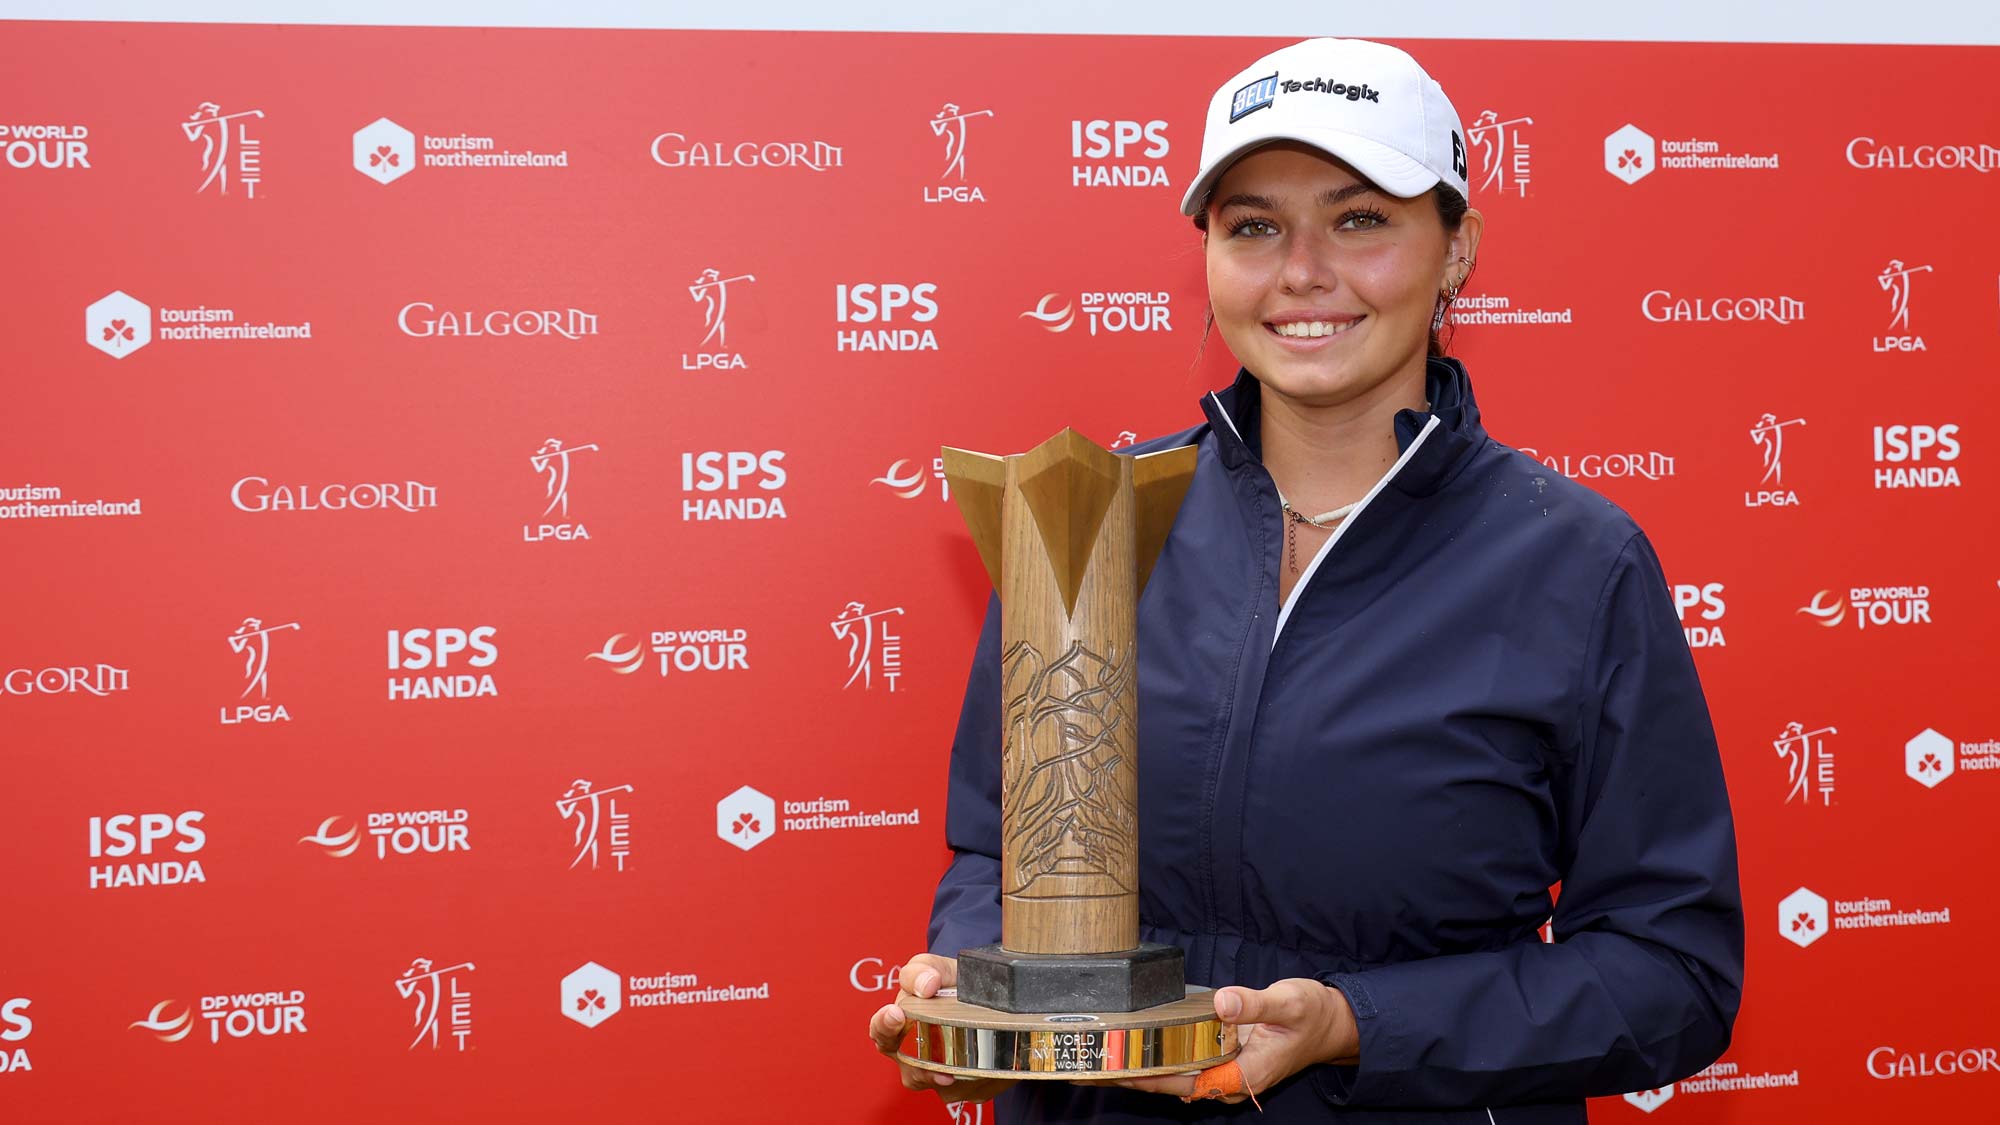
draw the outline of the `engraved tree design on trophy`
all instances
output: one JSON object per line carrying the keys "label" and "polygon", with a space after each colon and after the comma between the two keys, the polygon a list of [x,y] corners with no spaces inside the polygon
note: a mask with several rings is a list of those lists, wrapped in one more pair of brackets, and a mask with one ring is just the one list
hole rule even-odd
{"label": "engraved tree design on trophy", "polygon": [[1017,640],[1002,657],[1006,745],[1002,801],[1008,862],[1004,894],[1046,899],[1117,895],[1137,890],[1122,876],[1136,868],[1132,858],[1137,832],[1133,732],[1126,704],[1131,696],[1132,672],[1130,653],[1106,658],[1075,641],[1052,663],[1031,643]]}

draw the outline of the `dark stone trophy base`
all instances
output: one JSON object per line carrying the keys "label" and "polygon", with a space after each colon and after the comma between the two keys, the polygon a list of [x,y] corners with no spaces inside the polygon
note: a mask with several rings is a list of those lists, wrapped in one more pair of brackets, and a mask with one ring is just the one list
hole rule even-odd
{"label": "dark stone trophy base", "polygon": [[1184,951],[1178,946],[1143,942],[1134,949],[1106,954],[1027,954],[1008,951],[996,944],[962,950],[959,956],[957,998],[963,1002],[1010,1013],[1133,1012],[1182,1000],[1186,996]]}

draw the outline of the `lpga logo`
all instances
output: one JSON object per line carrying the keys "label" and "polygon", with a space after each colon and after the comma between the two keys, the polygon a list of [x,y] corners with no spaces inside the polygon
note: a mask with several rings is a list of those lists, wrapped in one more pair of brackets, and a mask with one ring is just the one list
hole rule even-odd
{"label": "lpga logo", "polygon": [[[265,627],[259,618],[247,617],[226,639],[231,651],[244,657],[245,687],[238,700],[246,698],[255,690],[263,701],[268,699],[268,666],[271,638],[279,632],[302,629],[297,622]],[[267,703],[254,705],[240,703],[232,710],[228,707],[220,708],[220,722],[226,725],[248,722],[290,721],[290,716],[283,704],[271,705]]]}
{"label": "lpga logo", "polygon": [[737,282],[756,282],[754,275],[739,275],[724,279],[716,268],[703,269],[695,284],[688,286],[691,298],[703,307],[704,325],[709,329],[700,346],[706,347],[712,339],[720,347],[727,347],[725,322],[728,285]]}
{"label": "lpga logo", "polygon": [[[1752,442],[1761,449],[1764,471],[1759,486],[1781,486],[1784,427],[1806,425],[1803,417],[1780,421],[1775,414],[1767,412],[1748,430]],[[1797,506],[1799,502],[1795,492],[1781,487],[1761,487],[1756,492],[1745,491],[1746,507],[1777,506]]]}
{"label": "lpga logo", "polygon": [[587,528],[580,523],[567,523],[567,494],[571,469],[570,459],[573,454],[586,451],[598,451],[599,447],[593,443],[565,447],[561,440],[550,437],[530,459],[531,468],[545,477],[545,492],[548,498],[543,517],[557,514],[565,522],[523,526],[524,541],[533,542],[551,538],[563,541],[589,539]]}
{"label": "lpga logo", "polygon": [[254,199],[256,186],[261,180],[261,140],[248,135],[247,119],[265,117],[262,110],[253,110],[223,115],[217,103],[205,101],[180,126],[188,142],[202,142],[202,168],[207,175],[197,190],[198,194],[215,184],[218,194],[227,195],[231,159],[231,122],[236,121],[234,163],[238,183],[244,187],[246,198]]}
{"label": "lpga logo", "polygon": [[[965,162],[969,122],[978,117],[992,118],[994,114],[990,108],[961,112],[959,105],[947,102],[928,123],[933,135],[944,140],[946,164],[939,178],[955,178],[963,182],[966,170]],[[941,185],[925,188],[925,202],[984,202],[985,198],[979,187]]]}
{"label": "lpga logo", "polygon": [[[1900,259],[1891,259],[1876,278],[1879,288],[1888,294],[1892,313],[1887,335],[1873,338],[1873,352],[1927,350],[1921,336],[1909,335],[1909,304],[1913,277],[1920,272],[1934,272],[1932,266],[1928,265],[1906,267]],[[1903,335],[1895,334],[1899,328],[1904,331]]]}

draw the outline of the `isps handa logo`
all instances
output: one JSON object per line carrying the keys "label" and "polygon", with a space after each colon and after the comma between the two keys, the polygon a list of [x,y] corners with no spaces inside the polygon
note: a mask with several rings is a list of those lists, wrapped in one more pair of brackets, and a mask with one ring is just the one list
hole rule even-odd
{"label": "isps handa logo", "polygon": [[27,1048],[21,1045],[33,1032],[33,1022],[26,1012],[32,1002],[30,998],[16,997],[0,1001],[0,1076],[31,1071],[33,1067]]}
{"label": "isps handa logo", "polygon": [[129,1023],[127,1028],[147,1032],[163,1043],[179,1043],[201,1029],[196,1017],[206,1022],[206,1042],[218,1045],[226,1041],[307,1034],[305,992],[297,989],[286,992],[234,993],[202,996],[194,1006],[170,998],[156,1003],[143,1019]]}

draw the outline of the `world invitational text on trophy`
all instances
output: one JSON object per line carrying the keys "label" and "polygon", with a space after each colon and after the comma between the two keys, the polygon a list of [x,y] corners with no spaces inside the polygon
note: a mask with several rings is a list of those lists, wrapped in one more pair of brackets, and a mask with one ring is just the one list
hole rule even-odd
{"label": "world invitational text on trophy", "polygon": [[1140,456],[1118,456],[1067,428],[1029,452],[1003,458],[945,447],[944,470],[1002,604],[1002,941],[960,952],[956,993],[902,1001],[908,1020],[900,1056],[914,1066],[961,1076],[1065,1079],[1138,1076],[1204,1069],[1235,1056],[1236,1031],[1216,1018],[1211,991],[1187,987],[1181,948],[1138,941],[1136,602],[1193,476],[1197,450],[1191,446]]}

